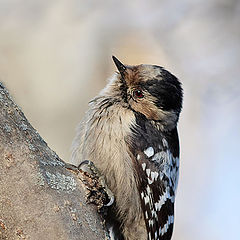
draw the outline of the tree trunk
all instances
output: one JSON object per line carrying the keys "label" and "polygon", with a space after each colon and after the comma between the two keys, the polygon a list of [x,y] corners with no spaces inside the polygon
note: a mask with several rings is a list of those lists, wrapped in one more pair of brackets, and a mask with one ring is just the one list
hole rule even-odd
{"label": "tree trunk", "polygon": [[96,240],[105,239],[105,232],[102,221],[96,210],[94,205],[86,204],[85,196],[86,191],[76,172],[66,169],[66,164],[51,150],[33,127],[29,123],[20,109],[13,101],[4,86],[0,83],[0,239],[6,239],[11,240],[15,239],[52,240]]}

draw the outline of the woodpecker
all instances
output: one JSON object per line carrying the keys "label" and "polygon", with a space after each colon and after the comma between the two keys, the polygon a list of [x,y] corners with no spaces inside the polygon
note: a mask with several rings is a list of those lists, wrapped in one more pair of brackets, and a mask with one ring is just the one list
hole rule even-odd
{"label": "woodpecker", "polygon": [[72,146],[72,163],[76,165],[85,160],[91,161],[103,176],[108,187],[114,195],[115,199],[111,213],[113,217],[109,217],[108,228],[111,238],[115,240],[170,240],[173,232],[174,214],[174,204],[179,172],[179,143],[177,125],[182,106],[183,92],[180,81],[172,74],[161,66],[144,64],[131,66],[122,64],[114,55],[113,60],[118,70],[111,78],[107,85],[89,104],[89,108],[79,126]]}

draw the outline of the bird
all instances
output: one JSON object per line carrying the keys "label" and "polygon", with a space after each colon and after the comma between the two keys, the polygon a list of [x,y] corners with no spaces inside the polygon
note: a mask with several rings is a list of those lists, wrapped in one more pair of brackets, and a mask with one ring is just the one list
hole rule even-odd
{"label": "bird", "polygon": [[98,95],[89,102],[89,108],[78,126],[76,135],[73,141],[71,163],[78,164],[85,160],[91,161],[105,179],[106,184],[114,196],[114,203],[111,207],[107,224],[111,240],[170,240],[173,232],[174,216],[174,205],[179,173],[179,140],[177,126],[182,107],[183,97],[182,85],[178,78],[161,66],[148,64],[128,65],[121,63],[116,57],[112,56],[113,61],[118,71],[113,74],[106,86]]}

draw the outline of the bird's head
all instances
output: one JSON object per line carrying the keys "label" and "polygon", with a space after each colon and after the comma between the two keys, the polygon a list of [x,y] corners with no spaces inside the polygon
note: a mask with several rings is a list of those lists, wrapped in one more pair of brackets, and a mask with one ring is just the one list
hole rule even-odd
{"label": "bird's head", "polygon": [[181,84],[176,77],[162,67],[154,65],[142,65],[131,66],[122,64],[117,58],[113,56],[113,60],[118,70],[117,75],[113,81],[114,93],[121,97],[127,106],[135,112],[141,114],[149,120],[157,121],[170,128],[176,126],[182,106],[182,100],[183,96]]}

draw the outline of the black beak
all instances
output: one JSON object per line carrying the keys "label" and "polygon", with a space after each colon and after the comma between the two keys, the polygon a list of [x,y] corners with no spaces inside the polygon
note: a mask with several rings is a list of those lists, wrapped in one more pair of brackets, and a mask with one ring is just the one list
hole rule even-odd
{"label": "black beak", "polygon": [[124,78],[124,74],[127,68],[123,65],[125,64],[123,64],[114,56],[112,56],[112,58],[116,66],[122,77],[123,78]]}

